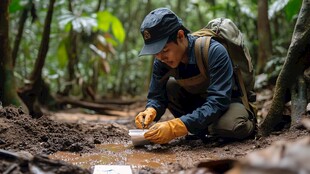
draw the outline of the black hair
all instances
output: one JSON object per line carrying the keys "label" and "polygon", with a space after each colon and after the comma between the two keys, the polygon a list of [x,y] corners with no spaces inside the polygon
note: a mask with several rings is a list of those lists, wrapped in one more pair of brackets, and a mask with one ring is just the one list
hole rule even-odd
{"label": "black hair", "polygon": [[172,41],[176,43],[177,43],[177,35],[179,30],[183,30],[184,32],[185,37],[187,37],[187,33],[188,34],[191,32],[189,30],[182,25],[181,24],[180,28],[179,28],[173,33],[169,36],[167,43],[172,42]]}

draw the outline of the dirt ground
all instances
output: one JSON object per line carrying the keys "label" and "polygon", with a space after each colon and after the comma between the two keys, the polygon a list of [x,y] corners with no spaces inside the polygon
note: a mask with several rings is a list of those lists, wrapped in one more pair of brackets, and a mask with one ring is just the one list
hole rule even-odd
{"label": "dirt ground", "polygon": [[[30,116],[24,113],[20,108],[10,107],[5,107],[0,110],[0,173],[37,173],[33,171],[52,171],[55,173],[92,173],[92,168],[82,168],[60,160],[51,160],[47,156],[59,151],[75,152],[80,154],[87,153],[100,153],[100,149],[94,148],[96,144],[132,144],[128,133],[128,129],[134,129],[134,124],[133,119],[134,113],[127,116],[120,117],[112,117],[110,121],[100,121],[100,116],[93,120],[81,119],[81,116],[74,119],[77,114],[69,113],[66,120],[58,114],[58,117],[52,114],[47,114],[40,118],[34,119]],[[141,167],[136,173],[175,173],[183,171],[189,171],[197,166],[198,163],[212,159],[241,159],[251,152],[266,148],[278,140],[283,140],[294,141],[303,137],[309,136],[309,132],[305,130],[301,130],[297,129],[291,130],[284,129],[267,137],[256,139],[254,138],[237,142],[227,142],[192,140],[187,140],[184,138],[177,139],[166,145],[148,145],[139,149],[131,148],[128,150],[133,152],[137,150],[141,151],[159,153],[171,153],[175,154],[175,158],[174,163],[168,160],[164,168]],[[163,119],[169,119],[169,115],[167,117]]]}

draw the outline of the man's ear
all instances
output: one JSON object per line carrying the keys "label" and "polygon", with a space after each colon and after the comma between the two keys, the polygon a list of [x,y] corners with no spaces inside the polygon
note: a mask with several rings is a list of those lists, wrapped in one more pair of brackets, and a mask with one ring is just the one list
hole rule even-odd
{"label": "man's ear", "polygon": [[178,39],[183,39],[181,38],[185,37],[184,31],[182,30],[178,30],[178,34],[177,35]]}

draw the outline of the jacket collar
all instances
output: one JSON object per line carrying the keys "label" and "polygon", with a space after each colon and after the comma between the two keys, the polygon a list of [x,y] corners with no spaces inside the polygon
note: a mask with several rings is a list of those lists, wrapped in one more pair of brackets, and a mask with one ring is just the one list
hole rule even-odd
{"label": "jacket collar", "polygon": [[188,34],[188,57],[189,59],[188,64],[196,64],[196,62],[194,50],[195,40],[198,38],[190,34]]}

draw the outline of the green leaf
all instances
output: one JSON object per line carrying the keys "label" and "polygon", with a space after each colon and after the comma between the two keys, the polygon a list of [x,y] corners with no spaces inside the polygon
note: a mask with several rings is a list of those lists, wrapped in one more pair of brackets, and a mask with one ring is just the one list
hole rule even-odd
{"label": "green leaf", "polygon": [[98,24],[96,29],[98,30],[102,30],[104,32],[109,32],[111,28],[113,36],[121,43],[123,43],[125,39],[126,36],[124,28],[121,22],[118,18],[107,11],[102,11],[97,13],[97,20]]}
{"label": "green leaf", "polygon": [[268,12],[269,19],[273,18],[276,13],[284,9],[287,5],[290,0],[277,0],[272,4],[270,6]]}
{"label": "green leaf", "polygon": [[58,18],[59,22],[58,22],[60,29],[65,29],[67,31],[68,24],[70,27],[72,23],[72,22],[75,18],[75,16],[70,12],[65,12],[65,13],[59,16]]}
{"label": "green leaf", "polygon": [[98,24],[96,29],[103,30],[101,31],[107,32],[109,31],[111,24],[111,19],[113,18],[112,14],[107,11],[100,11],[102,12],[98,12],[97,15],[97,20]]}
{"label": "green leaf", "polygon": [[80,33],[83,31],[84,31],[88,34],[90,34],[93,28],[97,26],[97,22],[94,18],[86,16],[77,16],[71,12],[65,12],[65,13],[61,15],[58,19],[60,28],[66,30],[64,31],[69,31],[71,28],[71,26],[73,30],[79,33]]}
{"label": "green leaf", "polygon": [[118,45],[117,44],[117,42],[111,38],[106,38],[106,40],[107,42],[112,44],[114,46]]}
{"label": "green leaf", "polygon": [[300,0],[290,0],[285,9],[285,12],[287,20],[291,21],[294,17],[296,15],[298,15],[300,9],[302,4],[302,1]]}
{"label": "green leaf", "polygon": [[71,23],[67,23],[65,26],[64,31],[69,32],[71,30],[72,26],[72,24]]}
{"label": "green leaf", "polygon": [[68,41],[68,39],[66,38],[64,39],[63,39],[60,43],[58,47],[57,53],[58,61],[60,68],[64,68],[66,65],[68,61],[68,53],[66,48],[66,44]]}
{"label": "green leaf", "polygon": [[125,35],[126,36],[124,28],[122,24],[118,18],[114,17],[113,19],[112,26],[112,30],[113,34],[117,40],[121,43],[123,43],[125,39]]}
{"label": "green leaf", "polygon": [[9,11],[10,13],[14,13],[18,11],[23,9],[23,8],[20,4],[20,0],[11,0],[11,2],[9,6]]}

